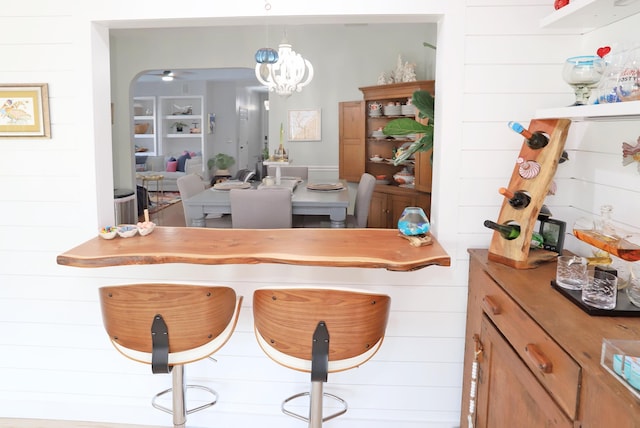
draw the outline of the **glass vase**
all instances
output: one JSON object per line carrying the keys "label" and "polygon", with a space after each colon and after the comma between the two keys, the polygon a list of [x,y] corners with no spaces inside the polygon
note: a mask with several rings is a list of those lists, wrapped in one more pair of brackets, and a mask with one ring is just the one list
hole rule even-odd
{"label": "glass vase", "polygon": [[398,229],[403,235],[408,236],[424,235],[430,230],[430,222],[422,208],[418,207],[406,207],[403,212],[398,222]]}

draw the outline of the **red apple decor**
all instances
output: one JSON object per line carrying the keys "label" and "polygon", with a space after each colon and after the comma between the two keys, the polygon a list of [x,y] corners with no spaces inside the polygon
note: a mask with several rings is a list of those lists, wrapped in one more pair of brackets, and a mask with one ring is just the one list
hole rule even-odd
{"label": "red apple decor", "polygon": [[554,4],[554,8],[557,10],[569,4],[570,1],[568,0],[555,0]]}
{"label": "red apple decor", "polygon": [[602,58],[611,52],[611,47],[607,46],[605,46],[597,49],[597,55]]}

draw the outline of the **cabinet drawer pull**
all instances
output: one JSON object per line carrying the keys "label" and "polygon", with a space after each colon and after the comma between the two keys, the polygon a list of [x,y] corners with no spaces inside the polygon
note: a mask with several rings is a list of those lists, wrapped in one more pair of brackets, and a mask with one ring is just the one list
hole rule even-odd
{"label": "cabinet drawer pull", "polygon": [[552,363],[540,350],[535,344],[526,344],[525,350],[530,358],[538,368],[541,371],[545,373],[552,373]]}
{"label": "cabinet drawer pull", "polygon": [[501,309],[499,305],[489,296],[484,296],[483,301],[485,307],[494,315],[498,315],[501,313]]}

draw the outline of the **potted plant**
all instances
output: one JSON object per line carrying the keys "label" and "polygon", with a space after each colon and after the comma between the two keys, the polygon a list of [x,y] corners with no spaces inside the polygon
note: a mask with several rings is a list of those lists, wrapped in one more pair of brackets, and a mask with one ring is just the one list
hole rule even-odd
{"label": "potted plant", "polygon": [[179,133],[183,132],[183,128],[186,127],[188,127],[188,124],[181,122],[177,121],[179,122],[175,122],[170,126],[173,127],[177,130],[175,131]]}
{"label": "potted plant", "polygon": [[[412,143],[407,150],[395,156],[394,161],[395,166],[401,164],[416,152],[421,151],[427,151],[433,148],[434,107],[434,98],[428,91],[418,90],[413,93],[412,98],[412,102],[418,111],[418,117],[421,121],[411,118],[402,118],[391,120],[383,129],[384,135],[399,135],[422,134],[422,137]],[[427,119],[426,123],[420,123]]]}
{"label": "potted plant", "polygon": [[208,168],[210,169],[215,166],[216,170],[216,175],[230,175],[228,169],[230,167],[234,165],[235,161],[234,157],[224,153],[218,153],[212,158],[208,160]]}

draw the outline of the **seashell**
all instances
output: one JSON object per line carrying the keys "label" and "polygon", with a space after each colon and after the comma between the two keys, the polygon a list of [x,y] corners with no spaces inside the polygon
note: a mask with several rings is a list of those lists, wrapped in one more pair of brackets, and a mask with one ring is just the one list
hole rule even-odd
{"label": "seashell", "polygon": [[555,195],[557,190],[557,184],[554,179],[550,184],[547,195]]}
{"label": "seashell", "polygon": [[637,141],[637,144],[633,145],[629,144],[630,143],[623,142],[622,146],[623,158],[623,166],[629,165],[634,162],[640,162],[640,136]]}
{"label": "seashell", "polygon": [[541,169],[540,164],[535,161],[530,160],[526,160],[520,156],[517,160],[517,162],[519,165],[519,173],[522,178],[529,179],[535,178],[539,173]]}

